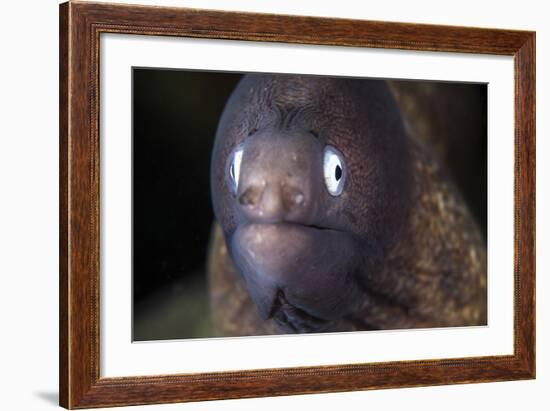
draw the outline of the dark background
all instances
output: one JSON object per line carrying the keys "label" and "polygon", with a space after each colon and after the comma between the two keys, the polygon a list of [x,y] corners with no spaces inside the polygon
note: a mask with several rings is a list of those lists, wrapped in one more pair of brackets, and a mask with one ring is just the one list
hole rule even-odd
{"label": "dark background", "polygon": [[207,288],[205,270],[208,242],[213,219],[209,185],[209,168],[211,151],[218,121],[227,99],[241,75],[228,73],[197,72],[134,68],[133,73],[133,249],[134,339],[141,340],[209,336]]}
{"label": "dark background", "polygon": [[[133,340],[150,340],[207,337],[212,335],[209,318],[206,262],[209,238],[213,220],[209,183],[210,156],[217,125],[226,101],[242,74],[215,72],[133,68]],[[486,235],[487,177],[487,85],[409,81],[392,81],[391,85],[399,103],[413,130],[422,135],[422,139],[432,145],[463,194],[484,235]]]}

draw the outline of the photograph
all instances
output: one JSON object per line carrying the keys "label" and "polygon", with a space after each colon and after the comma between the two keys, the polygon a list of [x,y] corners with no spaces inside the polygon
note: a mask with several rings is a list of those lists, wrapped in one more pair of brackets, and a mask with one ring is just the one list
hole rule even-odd
{"label": "photograph", "polygon": [[132,333],[134,341],[319,333],[362,332],[403,329],[487,326],[487,83],[325,76],[288,73],[251,73],[173,69],[158,67],[132,67]]}

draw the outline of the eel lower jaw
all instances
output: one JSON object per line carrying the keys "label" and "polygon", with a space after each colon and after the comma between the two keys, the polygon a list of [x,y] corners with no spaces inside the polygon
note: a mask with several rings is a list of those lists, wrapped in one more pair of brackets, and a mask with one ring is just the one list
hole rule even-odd
{"label": "eel lower jaw", "polygon": [[280,222],[278,223],[255,223],[241,224],[231,238],[230,254],[236,267],[246,284],[248,292],[258,309],[261,317],[265,319],[271,317],[281,326],[291,332],[313,332],[325,329],[327,324],[348,313],[354,288],[350,282],[348,273],[352,271],[358,248],[352,237],[345,232],[328,228],[295,223]]}

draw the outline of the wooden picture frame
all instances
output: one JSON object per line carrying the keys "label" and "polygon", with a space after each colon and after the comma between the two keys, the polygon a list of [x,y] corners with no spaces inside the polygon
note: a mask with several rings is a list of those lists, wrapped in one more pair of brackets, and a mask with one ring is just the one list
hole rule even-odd
{"label": "wooden picture frame", "polygon": [[[535,378],[535,32],[305,17],[211,11],[192,9],[69,2],[60,5],[60,335],[60,405],[67,408],[83,408],[329,392],[527,379]],[[99,54],[101,33],[112,33],[257,41],[445,52],[476,53],[513,56],[515,77],[514,282],[514,354],[508,355],[453,359],[423,360],[307,367],[134,377],[100,378],[99,365],[99,244]]]}

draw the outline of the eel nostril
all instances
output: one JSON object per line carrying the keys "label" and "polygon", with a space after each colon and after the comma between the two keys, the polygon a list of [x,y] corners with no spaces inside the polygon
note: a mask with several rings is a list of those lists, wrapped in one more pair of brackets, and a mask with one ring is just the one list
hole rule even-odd
{"label": "eel nostril", "polygon": [[305,203],[305,197],[301,190],[297,188],[292,186],[285,185],[281,187],[282,194],[283,204],[286,210],[290,210]]}
{"label": "eel nostril", "polygon": [[252,186],[248,188],[243,192],[243,193],[239,195],[238,200],[241,205],[246,206],[252,206],[256,205],[260,197],[262,190],[258,187]]}

